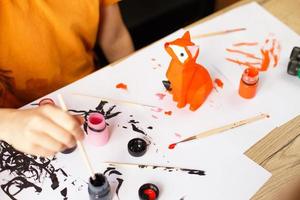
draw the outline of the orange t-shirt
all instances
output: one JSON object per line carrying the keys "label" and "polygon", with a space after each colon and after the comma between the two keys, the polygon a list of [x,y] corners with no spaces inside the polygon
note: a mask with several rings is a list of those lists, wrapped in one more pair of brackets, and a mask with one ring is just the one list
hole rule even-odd
{"label": "orange t-shirt", "polygon": [[115,3],[119,0],[51,0],[47,1],[39,0],[5,0],[0,2],[0,107],[18,107],[55,90],[80,78],[90,73],[94,70],[93,57],[93,48],[97,38],[100,16],[101,7]]}

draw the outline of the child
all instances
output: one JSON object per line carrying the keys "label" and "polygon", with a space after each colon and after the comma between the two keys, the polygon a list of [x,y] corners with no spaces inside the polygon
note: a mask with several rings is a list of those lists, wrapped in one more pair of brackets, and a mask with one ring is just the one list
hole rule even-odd
{"label": "child", "polygon": [[0,1],[0,117],[0,139],[7,142],[23,152],[42,156],[48,156],[75,145],[75,139],[82,140],[84,136],[80,128],[80,123],[76,119],[55,107],[46,105],[38,108],[26,110],[18,110],[14,109],[87,75],[95,70],[93,60],[93,47],[98,43],[109,61],[112,62],[133,52],[134,50],[131,38],[122,20],[117,0],[74,0],[70,1],[62,0],[40,1],[41,0],[19,1]]}

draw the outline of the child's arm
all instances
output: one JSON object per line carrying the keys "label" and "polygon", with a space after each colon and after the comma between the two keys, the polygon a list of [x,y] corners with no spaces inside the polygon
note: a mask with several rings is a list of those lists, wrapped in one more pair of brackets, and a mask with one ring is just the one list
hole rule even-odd
{"label": "child's arm", "polygon": [[26,110],[6,109],[0,109],[0,114],[1,118],[0,123],[0,140],[3,140],[10,144],[15,148],[26,153],[42,156],[49,156],[65,149],[73,147],[76,143],[76,139],[83,140],[84,135],[80,127],[78,120],[56,107],[48,105],[45,105],[40,107]]}
{"label": "child's arm", "polygon": [[131,37],[122,19],[119,7],[116,3],[112,5],[106,6],[101,10],[100,25],[99,36],[98,34],[99,40],[99,44],[109,62],[113,62],[117,60],[134,52],[134,49]]}

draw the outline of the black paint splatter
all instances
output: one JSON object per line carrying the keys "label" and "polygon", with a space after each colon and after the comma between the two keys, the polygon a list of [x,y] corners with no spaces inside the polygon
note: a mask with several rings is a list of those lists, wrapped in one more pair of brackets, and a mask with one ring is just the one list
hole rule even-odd
{"label": "black paint splatter", "polygon": [[[26,178],[22,177],[16,177],[12,179],[5,184],[1,185],[1,188],[7,195],[9,197],[13,200],[18,200],[14,197],[24,189],[30,188],[34,188],[35,190],[35,192],[40,193],[42,190],[42,188],[28,181],[27,180]],[[11,193],[10,187],[17,188],[18,188],[18,191]]]}
{"label": "black paint splatter", "polygon": [[192,169],[182,168],[168,167],[160,166],[156,166],[142,165],[138,165],[138,167],[142,169],[146,168],[157,169],[161,169],[165,171],[170,172],[179,171],[186,172],[191,175],[196,175],[203,176],[205,175],[205,171],[201,170]]}
{"label": "black paint splatter", "polygon": [[138,128],[135,124],[131,124],[133,132],[134,131],[140,133],[144,135],[147,135],[144,131]]}
{"label": "black paint splatter", "polygon": [[[21,192],[25,189],[30,188],[34,188],[37,193],[42,192],[42,188],[37,185],[41,184],[43,178],[49,178],[51,181],[51,187],[53,191],[59,187],[58,172],[61,172],[62,176],[69,177],[61,168],[56,169],[50,162],[56,159],[56,158],[51,159],[29,155],[27,155],[15,149],[4,141],[0,141],[0,173],[7,172],[15,177],[4,184],[0,187],[11,199],[16,200],[15,196]],[[10,187],[14,188],[18,188],[18,192],[11,192]]]}
{"label": "black paint splatter", "polygon": [[147,127],[148,129],[152,130],[153,128],[154,127],[151,126]]}
{"label": "black paint splatter", "polygon": [[119,199],[119,191],[124,181],[123,179],[119,178],[115,179],[118,181],[118,185],[116,189],[116,193]]}
{"label": "black paint splatter", "polygon": [[65,188],[59,192],[61,193],[61,194],[64,198],[64,200],[65,200],[69,199],[67,197],[67,188]]}
{"label": "black paint splatter", "polygon": [[189,173],[187,174],[195,175],[204,176],[205,175],[205,171],[201,170],[197,170],[191,169],[182,168],[179,170],[184,171]]}
{"label": "black paint splatter", "polygon": [[127,127],[126,126],[122,126],[122,128],[127,129]]}
{"label": "black paint splatter", "polygon": [[116,170],[111,170],[108,175],[110,176],[110,175],[114,174],[118,175],[122,175],[123,174]]}
{"label": "black paint splatter", "polygon": [[[108,176],[110,176],[114,174],[115,175],[121,176],[122,174],[121,172],[117,171],[115,167],[107,167],[107,168],[103,173],[104,175],[108,174]],[[118,182],[118,184],[116,188],[116,194],[118,197],[119,199],[119,191],[124,181],[124,180],[120,178],[116,178],[116,179]]]}
{"label": "black paint splatter", "polygon": [[134,124],[138,124],[140,122],[135,120],[131,120],[127,123]]}

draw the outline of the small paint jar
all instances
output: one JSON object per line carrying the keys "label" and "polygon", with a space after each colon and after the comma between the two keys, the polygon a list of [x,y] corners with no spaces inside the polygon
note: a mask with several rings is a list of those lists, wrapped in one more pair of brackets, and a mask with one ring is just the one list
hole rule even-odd
{"label": "small paint jar", "polygon": [[91,178],[89,179],[88,188],[89,199],[92,200],[111,200],[112,198],[111,188],[109,183],[107,179],[103,174],[97,174],[99,173],[95,174],[95,178],[93,179]]}
{"label": "small paint jar", "polygon": [[90,113],[87,117],[87,135],[86,137],[88,142],[93,145],[97,146],[101,146],[105,145],[108,141],[110,137],[110,134],[108,128],[107,128],[104,116],[100,113],[99,113],[93,112],[95,113]]}
{"label": "small paint jar", "polygon": [[259,80],[259,72],[257,68],[251,67],[246,69],[245,69],[241,79],[240,82],[239,91],[239,95],[244,98],[249,99],[253,98],[256,94],[258,84]]}
{"label": "small paint jar", "polygon": [[158,199],[159,195],[159,188],[155,185],[151,183],[147,183],[143,185],[139,188],[138,194],[140,199],[141,200],[154,200]]}
{"label": "small paint jar", "polygon": [[135,157],[140,157],[144,155],[147,149],[147,145],[146,141],[140,138],[135,138],[129,141],[127,146],[129,154]]}

